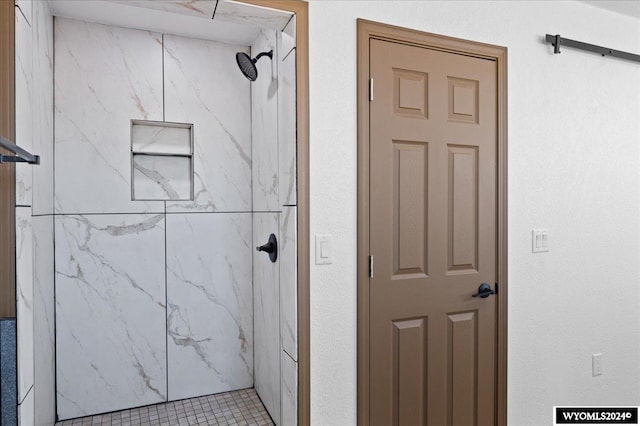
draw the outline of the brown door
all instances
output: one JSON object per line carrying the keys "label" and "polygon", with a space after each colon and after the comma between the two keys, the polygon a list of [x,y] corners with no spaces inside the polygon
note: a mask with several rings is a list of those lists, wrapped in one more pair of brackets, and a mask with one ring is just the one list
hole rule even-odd
{"label": "brown door", "polygon": [[370,104],[370,253],[373,257],[373,276],[370,280],[369,319],[369,420],[373,425],[495,425],[497,296],[473,297],[482,283],[488,283],[495,291],[497,239],[497,69],[495,61],[379,40],[370,40],[370,75],[373,80],[373,99]]}

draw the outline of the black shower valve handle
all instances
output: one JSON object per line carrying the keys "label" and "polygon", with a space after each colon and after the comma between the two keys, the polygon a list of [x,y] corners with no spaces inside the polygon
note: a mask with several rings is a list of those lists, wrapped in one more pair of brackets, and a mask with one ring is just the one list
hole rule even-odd
{"label": "black shower valve handle", "polygon": [[275,248],[273,244],[270,242],[267,243],[261,246],[257,246],[256,249],[258,251],[266,252],[267,253],[271,253],[273,252]]}
{"label": "black shower valve handle", "polygon": [[270,235],[267,243],[261,246],[257,246],[255,250],[260,251],[268,253],[269,257],[272,262],[276,262],[277,258],[277,253],[278,249],[276,236],[272,233]]}

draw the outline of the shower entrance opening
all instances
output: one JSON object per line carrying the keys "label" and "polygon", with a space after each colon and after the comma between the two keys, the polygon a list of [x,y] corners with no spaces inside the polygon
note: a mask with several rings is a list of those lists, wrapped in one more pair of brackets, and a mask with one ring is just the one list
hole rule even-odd
{"label": "shower entrance opening", "polygon": [[55,410],[59,424],[91,416],[113,419],[158,413],[169,416],[210,415],[206,420],[284,425],[309,424],[309,366],[308,81],[307,3],[303,1],[257,0],[181,0],[169,2],[52,2],[55,88],[53,195],[55,210],[52,229],[55,287]]}

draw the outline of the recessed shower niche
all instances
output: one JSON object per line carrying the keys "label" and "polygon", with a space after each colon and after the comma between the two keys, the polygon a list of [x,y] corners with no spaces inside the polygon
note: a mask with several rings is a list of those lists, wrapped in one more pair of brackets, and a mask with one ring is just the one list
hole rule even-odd
{"label": "recessed shower niche", "polygon": [[132,200],[149,200],[184,201],[193,199],[193,124],[183,123],[173,123],[138,120],[131,120]]}
{"label": "recessed shower niche", "polygon": [[[60,420],[254,387],[275,424],[297,425],[297,256],[295,22],[289,13],[226,1],[172,1],[82,2],[58,0],[54,2],[55,159],[54,220],[55,258],[56,411]],[[239,52],[253,57],[271,50],[256,63],[256,81],[249,81],[235,61]],[[272,262],[267,253],[256,251],[273,233],[278,241],[278,261]]]}

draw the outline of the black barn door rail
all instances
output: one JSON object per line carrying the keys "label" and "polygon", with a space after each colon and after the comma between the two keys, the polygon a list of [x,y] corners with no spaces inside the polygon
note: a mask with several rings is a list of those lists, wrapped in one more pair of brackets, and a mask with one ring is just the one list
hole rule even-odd
{"label": "black barn door rail", "polygon": [[564,46],[597,53],[603,56],[610,56],[631,61],[640,63],[640,55],[608,48],[561,37],[560,35],[556,35],[546,34],[546,42],[552,44],[554,47],[554,54],[560,54],[560,46]]}

